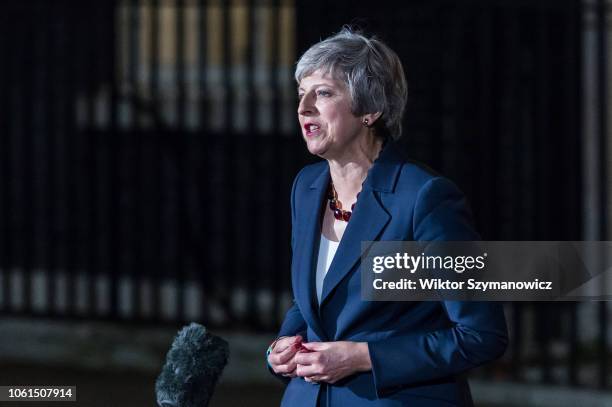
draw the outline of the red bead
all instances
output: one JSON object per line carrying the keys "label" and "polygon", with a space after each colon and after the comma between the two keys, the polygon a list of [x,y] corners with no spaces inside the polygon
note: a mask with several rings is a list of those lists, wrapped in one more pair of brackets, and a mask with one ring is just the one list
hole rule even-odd
{"label": "red bead", "polygon": [[[346,211],[342,210],[342,203],[338,199],[338,197],[332,182],[331,181],[328,189],[328,193],[329,207],[333,211],[335,219],[347,222],[351,219],[352,211],[355,206],[355,202],[351,206],[351,211]],[[359,194],[358,192],[357,196],[358,198]]]}

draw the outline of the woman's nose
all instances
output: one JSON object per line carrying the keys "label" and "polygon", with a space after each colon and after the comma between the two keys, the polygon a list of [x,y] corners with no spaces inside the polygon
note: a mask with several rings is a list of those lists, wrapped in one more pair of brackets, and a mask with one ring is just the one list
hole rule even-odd
{"label": "woman's nose", "polygon": [[301,115],[307,115],[312,114],[315,110],[314,101],[312,97],[308,95],[304,95],[300,100],[299,104],[298,105],[298,114]]}

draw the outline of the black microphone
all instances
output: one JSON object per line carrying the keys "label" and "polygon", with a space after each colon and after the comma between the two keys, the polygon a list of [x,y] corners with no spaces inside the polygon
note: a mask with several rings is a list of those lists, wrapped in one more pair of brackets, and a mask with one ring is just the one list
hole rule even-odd
{"label": "black microphone", "polygon": [[208,406],[216,384],[229,359],[229,347],[227,342],[221,338],[209,333],[205,327],[196,323],[192,323],[178,332],[167,354],[165,363],[155,385],[157,403],[159,407],[204,407]]}

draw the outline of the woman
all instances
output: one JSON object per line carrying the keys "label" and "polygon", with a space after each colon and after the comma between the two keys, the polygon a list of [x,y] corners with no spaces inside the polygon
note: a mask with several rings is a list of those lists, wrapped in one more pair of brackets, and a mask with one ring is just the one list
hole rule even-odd
{"label": "woman", "polygon": [[407,97],[405,77],[398,56],[382,42],[345,28],[339,33],[311,47],[299,60],[295,73],[299,98],[298,116],[308,151],[325,160],[301,169],[294,182],[291,197],[292,223],[292,281],[294,304],[287,314],[277,339],[268,350],[268,364],[273,373],[288,382],[282,406],[472,406],[468,384],[461,374],[470,368],[499,357],[506,350],[507,334],[503,310],[499,304],[455,301],[427,302],[373,302],[361,300],[360,269],[361,241],[407,240],[477,240],[465,198],[451,182],[403,159],[393,143],[401,134],[401,120]]}

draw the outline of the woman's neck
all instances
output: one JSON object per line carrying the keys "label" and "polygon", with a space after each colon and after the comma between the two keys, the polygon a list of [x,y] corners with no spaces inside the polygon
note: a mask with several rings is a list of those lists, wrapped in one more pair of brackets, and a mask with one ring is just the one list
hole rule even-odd
{"label": "woman's neck", "polygon": [[345,208],[349,208],[351,204],[355,202],[357,193],[359,193],[369,170],[378,156],[382,148],[383,141],[379,137],[375,137],[362,143],[353,151],[349,158],[337,160],[328,160],[331,178],[339,198]]}

